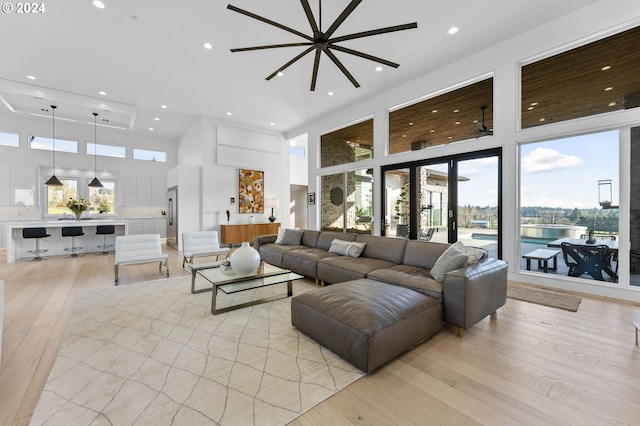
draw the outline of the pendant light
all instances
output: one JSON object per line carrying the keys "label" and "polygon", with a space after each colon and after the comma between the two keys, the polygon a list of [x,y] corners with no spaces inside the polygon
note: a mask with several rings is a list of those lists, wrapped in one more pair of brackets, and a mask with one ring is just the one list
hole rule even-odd
{"label": "pendant light", "polygon": [[53,159],[53,164],[52,175],[45,183],[45,185],[50,186],[63,186],[62,182],[55,176],[55,118],[55,109],[58,108],[54,105],[51,105],[52,113],[52,137],[53,145],[52,143]]}
{"label": "pendant light", "polygon": [[99,188],[104,187],[97,177],[97,121],[96,123],[98,113],[93,112],[94,118],[94,178],[88,185],[88,187],[92,187]]}

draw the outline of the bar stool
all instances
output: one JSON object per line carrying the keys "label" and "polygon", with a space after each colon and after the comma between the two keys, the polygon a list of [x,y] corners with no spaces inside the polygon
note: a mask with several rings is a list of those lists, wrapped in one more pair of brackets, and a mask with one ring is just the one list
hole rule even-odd
{"label": "bar stool", "polygon": [[39,243],[41,238],[45,238],[50,236],[50,234],[47,234],[46,228],[42,227],[35,228],[23,228],[23,239],[36,239],[36,249],[27,251],[29,253],[34,253],[36,256],[31,260],[37,261],[44,259],[39,254],[49,251],[46,249],[40,249]]}
{"label": "bar stool", "polygon": [[77,247],[75,241],[76,237],[85,235],[81,226],[75,226],[71,227],[62,227],[62,237],[72,237],[72,247],[68,248],[65,248],[65,251],[71,251],[71,256],[74,257],[78,256],[76,252],[84,247]]}
{"label": "bar stool", "polygon": [[96,247],[102,247],[103,249],[102,254],[109,254],[108,248],[115,246],[107,243],[106,242],[107,235],[111,235],[115,234],[115,225],[98,225],[96,228],[96,235],[103,235],[103,245],[99,245]]}

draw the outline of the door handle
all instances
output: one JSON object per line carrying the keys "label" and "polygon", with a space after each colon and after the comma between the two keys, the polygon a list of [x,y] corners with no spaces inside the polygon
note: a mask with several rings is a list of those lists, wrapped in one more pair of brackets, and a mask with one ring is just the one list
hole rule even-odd
{"label": "door handle", "polygon": [[173,225],[173,201],[170,197],[169,202],[169,207],[168,205],[169,215],[168,219],[169,221],[169,225]]}

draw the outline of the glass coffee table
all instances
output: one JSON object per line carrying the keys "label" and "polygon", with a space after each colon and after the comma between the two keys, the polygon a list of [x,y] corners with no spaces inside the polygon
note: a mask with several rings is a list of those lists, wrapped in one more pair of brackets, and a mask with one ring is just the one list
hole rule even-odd
{"label": "glass coffee table", "polygon": [[[220,268],[220,262],[191,265],[192,277],[191,291],[193,294],[208,291],[212,291],[211,311],[214,315],[254,305],[292,296],[292,281],[303,278],[302,276],[287,270],[262,262],[255,273],[241,274]],[[229,294],[266,287],[282,283],[287,283],[287,290],[286,294],[272,296],[216,309],[218,291]],[[195,290],[195,279],[197,275],[206,279],[213,286]]]}

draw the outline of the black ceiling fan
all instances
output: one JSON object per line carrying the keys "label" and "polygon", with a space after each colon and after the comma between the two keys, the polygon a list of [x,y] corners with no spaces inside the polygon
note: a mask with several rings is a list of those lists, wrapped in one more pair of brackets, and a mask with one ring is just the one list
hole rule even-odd
{"label": "black ceiling fan", "polygon": [[265,78],[269,80],[306,55],[315,50],[315,57],[311,80],[310,90],[315,91],[320,58],[323,51],[351,82],[357,89],[360,85],[338,58],[334,54],[331,49],[356,56],[396,68],[399,64],[336,44],[339,42],[381,34],[417,28],[417,22],[355,33],[337,37],[331,37],[338,28],[363,0],[352,0],[326,31],[322,31],[321,24],[321,0],[319,2],[319,23],[315,19],[308,0],[300,0],[312,30],[313,35],[308,35],[289,27],[252,13],[229,4],[228,9],[263,22],[294,34],[307,40],[306,42],[266,45],[231,49],[231,52],[237,52],[299,46],[309,46],[308,48]]}
{"label": "black ceiling fan", "polygon": [[493,129],[486,127],[485,122],[485,110],[487,109],[487,105],[484,105],[479,108],[482,110],[482,123],[481,123],[476,120],[474,120],[474,122],[478,128],[478,137],[483,136],[489,136],[493,135]]}

